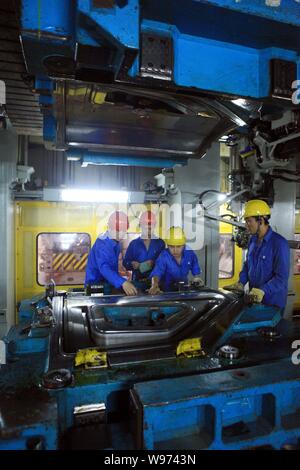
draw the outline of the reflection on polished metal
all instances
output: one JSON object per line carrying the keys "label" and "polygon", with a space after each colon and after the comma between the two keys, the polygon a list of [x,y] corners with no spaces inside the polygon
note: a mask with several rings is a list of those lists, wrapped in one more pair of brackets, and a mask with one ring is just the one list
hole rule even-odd
{"label": "reflection on polished metal", "polygon": [[104,296],[100,298],[79,295],[67,297],[64,302],[64,342],[65,352],[70,352],[86,345],[88,340],[93,344],[106,350],[120,347],[143,346],[173,341],[194,323],[195,328],[203,317],[216,309],[219,305],[228,303],[228,298],[215,291],[176,292],[155,296],[140,296],[133,298],[121,296]]}
{"label": "reflection on polished metal", "polygon": [[300,446],[296,444],[284,444],[281,448],[281,450],[290,450],[294,451],[296,450],[300,450]]}
{"label": "reflection on polished metal", "polygon": [[266,327],[264,328],[260,328],[257,330],[258,334],[265,337],[269,339],[274,339],[279,337],[280,335],[280,334],[276,328]]}
{"label": "reflection on polished metal", "polygon": [[229,359],[231,360],[236,359],[239,357],[239,349],[236,347],[229,345],[225,345],[221,347],[217,352],[218,355],[224,358]]}
{"label": "reflection on polished metal", "polygon": [[[219,291],[206,288],[187,292],[173,292],[155,296],[144,295],[132,297],[126,297],[122,295],[95,297],[87,296],[82,293],[70,293],[63,297],[54,299],[54,313],[58,327],[55,331],[59,345],[60,354],[72,354],[83,348],[96,346],[105,351],[110,351],[120,348],[160,348],[164,346],[174,353],[175,347],[178,342],[193,335],[205,336],[207,330],[216,341],[219,337],[221,329],[217,329],[218,319],[222,317],[222,323],[227,329],[242,307],[240,300],[231,294],[224,294]],[[52,345],[57,349],[53,338]]]}

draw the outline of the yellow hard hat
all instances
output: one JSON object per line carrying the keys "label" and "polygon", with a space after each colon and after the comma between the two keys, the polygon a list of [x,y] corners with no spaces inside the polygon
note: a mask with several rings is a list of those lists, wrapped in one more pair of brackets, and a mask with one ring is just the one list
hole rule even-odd
{"label": "yellow hard hat", "polygon": [[183,229],[180,227],[171,227],[168,233],[167,239],[165,240],[167,245],[176,246],[186,245],[185,244],[186,242],[186,238]]}
{"label": "yellow hard hat", "polygon": [[243,217],[244,219],[249,217],[270,216],[271,214],[271,210],[269,206],[266,202],[262,200],[254,199],[255,200],[251,200],[246,203],[244,212]]}

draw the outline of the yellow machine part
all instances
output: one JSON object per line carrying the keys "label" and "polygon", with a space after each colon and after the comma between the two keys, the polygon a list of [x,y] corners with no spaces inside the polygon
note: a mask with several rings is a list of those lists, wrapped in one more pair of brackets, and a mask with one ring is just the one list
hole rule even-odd
{"label": "yellow machine part", "polygon": [[197,338],[190,338],[179,342],[179,343],[176,350],[176,356],[182,356],[190,358],[191,357],[201,356],[205,354],[204,353],[201,346],[201,337]]}
{"label": "yellow machine part", "polygon": [[82,365],[86,368],[99,367],[103,367],[103,368],[107,367],[107,353],[98,351],[97,349],[82,349],[84,350],[80,350],[76,353],[75,360],[75,367],[82,366]]}

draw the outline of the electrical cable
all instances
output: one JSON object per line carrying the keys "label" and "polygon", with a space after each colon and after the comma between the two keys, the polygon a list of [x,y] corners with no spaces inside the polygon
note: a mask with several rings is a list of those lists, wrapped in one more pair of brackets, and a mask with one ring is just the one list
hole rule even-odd
{"label": "electrical cable", "polygon": [[222,214],[221,217],[223,218],[228,217],[234,220],[237,220],[237,217],[231,214]]}

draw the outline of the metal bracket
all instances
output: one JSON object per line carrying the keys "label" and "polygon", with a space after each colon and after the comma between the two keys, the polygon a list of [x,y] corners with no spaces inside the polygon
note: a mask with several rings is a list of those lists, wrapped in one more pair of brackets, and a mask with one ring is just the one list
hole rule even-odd
{"label": "metal bracket", "polygon": [[143,77],[150,77],[156,79],[165,80],[169,81],[173,80],[173,39],[166,36],[159,36],[152,34],[144,33],[141,37],[141,58],[140,75]]}
{"label": "metal bracket", "polygon": [[283,137],[273,142],[269,142],[263,137],[258,133],[253,140],[255,144],[259,147],[263,161],[258,165],[262,168],[267,169],[277,167],[285,167],[290,161],[285,159],[281,161],[277,159],[274,159],[274,153],[277,145],[285,143],[289,141],[300,137],[300,131]]}
{"label": "metal bracket", "polygon": [[57,110],[57,139],[56,146],[57,150],[65,150],[69,147],[66,143],[66,83],[62,81],[57,83],[57,92],[56,96]]}
{"label": "metal bracket", "polygon": [[79,406],[75,406],[73,413],[75,425],[82,425],[91,424],[106,423],[106,408],[105,403],[98,403],[94,404],[91,404]]}
{"label": "metal bracket", "polygon": [[273,59],[271,62],[271,82],[272,80],[271,89],[271,95],[275,97],[286,99],[291,99],[293,91],[292,87],[292,83],[297,79],[297,66],[295,62],[277,59]]}

